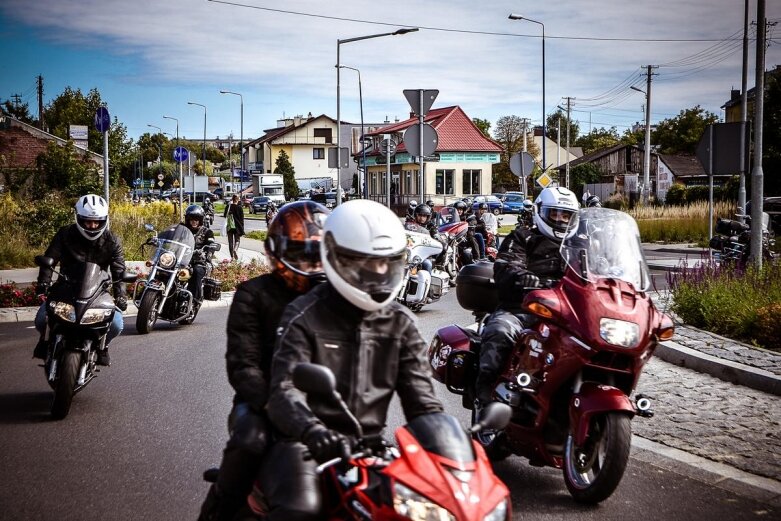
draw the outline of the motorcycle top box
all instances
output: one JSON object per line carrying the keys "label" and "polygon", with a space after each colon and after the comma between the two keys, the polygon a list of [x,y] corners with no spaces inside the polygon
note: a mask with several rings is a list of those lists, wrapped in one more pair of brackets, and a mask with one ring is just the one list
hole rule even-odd
{"label": "motorcycle top box", "polygon": [[472,264],[465,265],[459,272],[456,281],[456,296],[461,307],[479,314],[486,314],[494,311],[498,304],[498,293],[494,284],[493,271],[494,264],[490,262],[477,262]]}

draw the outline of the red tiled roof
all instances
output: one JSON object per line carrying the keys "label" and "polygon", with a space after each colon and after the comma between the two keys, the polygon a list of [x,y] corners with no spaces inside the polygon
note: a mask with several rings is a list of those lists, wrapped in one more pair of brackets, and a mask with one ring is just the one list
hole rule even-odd
{"label": "red tiled roof", "polygon": [[[436,152],[502,152],[502,148],[498,143],[484,136],[460,107],[456,106],[433,109],[425,116],[424,121],[434,127],[438,135],[438,141]],[[373,136],[392,133],[401,133],[411,126],[418,123],[418,117],[413,117],[401,122],[382,127],[366,135]],[[406,152],[403,141],[397,148],[397,152]]]}

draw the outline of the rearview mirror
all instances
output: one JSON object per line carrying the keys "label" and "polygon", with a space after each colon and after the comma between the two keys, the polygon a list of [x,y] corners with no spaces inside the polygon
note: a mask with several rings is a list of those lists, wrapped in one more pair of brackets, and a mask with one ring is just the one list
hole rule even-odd
{"label": "rearview mirror", "polygon": [[41,255],[37,255],[39,256],[35,256],[34,260],[37,266],[44,267],[50,268],[54,266],[54,258],[48,257]]}
{"label": "rearview mirror", "polygon": [[153,232],[154,230],[154,229],[153,225],[149,224],[145,224],[144,227],[146,231]]}
{"label": "rearview mirror", "polygon": [[507,404],[499,402],[492,402],[486,406],[482,412],[480,422],[472,427],[472,432],[478,432],[483,429],[496,430],[502,430],[508,425],[512,417],[512,408]]}
{"label": "rearview mirror", "polygon": [[308,394],[313,394],[325,396],[333,394],[336,388],[335,376],[330,369],[322,365],[307,363],[298,363],[293,372],[293,383],[296,388]]}

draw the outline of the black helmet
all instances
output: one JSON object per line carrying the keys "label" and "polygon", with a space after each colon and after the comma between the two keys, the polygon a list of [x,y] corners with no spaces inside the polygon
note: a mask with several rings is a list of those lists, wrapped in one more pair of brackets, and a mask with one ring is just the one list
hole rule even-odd
{"label": "black helmet", "polygon": [[420,216],[425,216],[427,220],[432,216],[432,210],[426,205],[418,205],[414,211],[414,216],[416,220]]}
{"label": "black helmet", "polygon": [[467,207],[466,203],[464,201],[460,201],[460,200],[453,204],[453,207],[458,210],[460,209],[461,210],[466,211]]}
{"label": "black helmet", "polygon": [[595,195],[592,195],[586,199],[585,206],[588,207],[601,207],[601,203],[599,197]]}
{"label": "black helmet", "polygon": [[185,224],[190,228],[190,221],[194,219],[198,221],[198,227],[202,226],[204,221],[205,216],[205,212],[201,206],[193,204],[187,207],[185,211]]}
{"label": "black helmet", "polygon": [[426,205],[432,209],[432,211],[435,205],[434,201],[429,199],[429,200],[426,201]]}
{"label": "black helmet", "polygon": [[489,208],[488,204],[486,202],[482,202],[478,204],[478,209],[483,210],[488,210]]}

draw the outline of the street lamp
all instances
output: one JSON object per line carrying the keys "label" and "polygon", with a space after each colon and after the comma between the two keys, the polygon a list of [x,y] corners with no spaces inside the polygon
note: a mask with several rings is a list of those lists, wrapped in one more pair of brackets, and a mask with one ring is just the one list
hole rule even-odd
{"label": "street lamp", "polygon": [[542,164],[543,172],[545,172],[547,167],[546,160],[546,135],[545,84],[545,27],[543,23],[517,14],[511,14],[507,17],[511,20],[524,20],[538,24],[542,27],[542,138]]}
{"label": "street lamp", "polygon": [[[179,164],[179,200],[182,201],[183,199],[183,186],[182,161],[178,160],[177,161]],[[179,120],[176,118],[164,115],[163,118],[173,120],[176,122],[176,148],[179,149]],[[180,204],[180,220],[183,220],[183,208]]]}
{"label": "street lamp", "polygon": [[647,205],[649,202],[650,178],[650,100],[650,89],[646,91],[634,86],[630,86],[631,89],[640,92],[646,96],[645,110],[646,122],[645,126],[644,149],[643,183],[642,194],[643,203]]}
{"label": "street lamp", "polygon": [[361,129],[360,140],[362,152],[362,164],[363,180],[360,188],[363,198],[367,198],[366,187],[366,148],[363,140],[364,138],[364,121],[363,112],[362,95],[361,74],[359,69],[342,65],[339,67],[356,71],[358,75],[360,112],[361,114]]}
{"label": "street lamp", "polygon": [[[206,172],[206,115],[207,109],[205,105],[198,103],[187,101],[188,105],[194,105],[202,107],[204,111],[204,125],[203,148],[202,155],[203,165],[203,175],[207,175]],[[195,185],[193,181],[193,189]],[[192,191],[195,193],[195,190]]]}
{"label": "street lamp", "polygon": [[239,193],[241,194],[243,187],[243,177],[245,170],[244,160],[243,139],[243,96],[239,93],[224,90],[220,90],[220,94],[227,94],[236,95],[240,97],[241,110],[241,119],[240,142],[241,166],[241,170],[239,179],[240,187]]}
{"label": "street lamp", "polygon": [[340,205],[342,201],[341,192],[341,150],[340,143],[341,125],[340,102],[340,44],[349,43],[357,41],[395,35],[400,35],[418,31],[418,28],[403,28],[392,32],[375,34],[364,36],[337,40],[337,62],[336,66],[337,74],[337,162],[337,205]]}

